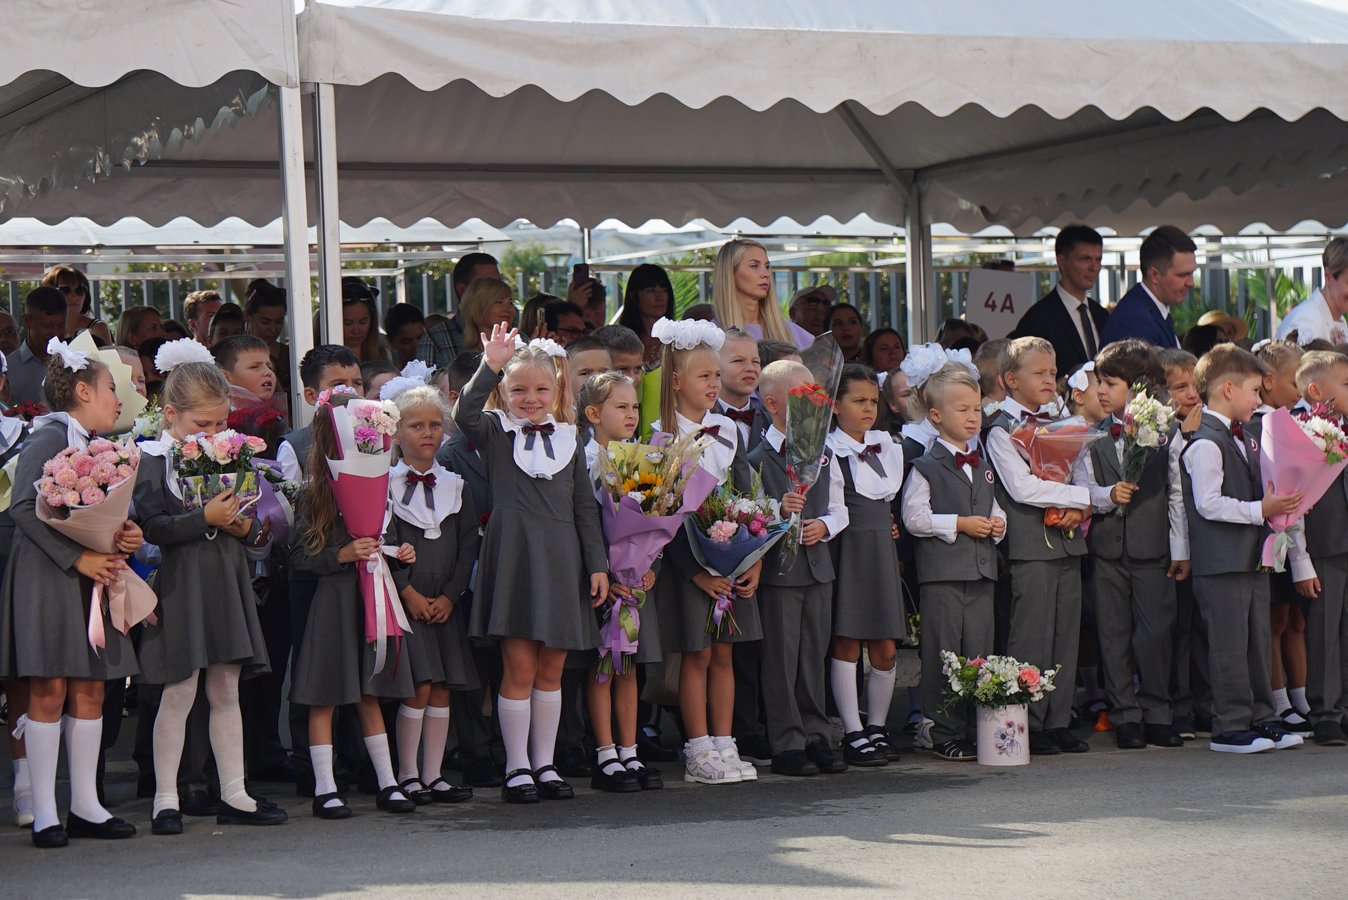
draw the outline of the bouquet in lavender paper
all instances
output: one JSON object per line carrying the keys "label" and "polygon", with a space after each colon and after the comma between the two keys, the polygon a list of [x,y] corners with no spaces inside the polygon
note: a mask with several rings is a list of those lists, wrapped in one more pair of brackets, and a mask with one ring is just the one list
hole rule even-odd
{"label": "bouquet in lavender paper", "polygon": [[629,673],[639,645],[640,612],[646,597],[641,583],[654,561],[682,525],[686,515],[697,508],[717,484],[715,477],[696,465],[709,439],[693,432],[665,446],[613,442],[599,454],[601,519],[609,557],[610,569],[616,582],[631,590],[631,598],[618,595],[605,613],[607,619],[602,627],[598,668],[600,684],[617,672]]}

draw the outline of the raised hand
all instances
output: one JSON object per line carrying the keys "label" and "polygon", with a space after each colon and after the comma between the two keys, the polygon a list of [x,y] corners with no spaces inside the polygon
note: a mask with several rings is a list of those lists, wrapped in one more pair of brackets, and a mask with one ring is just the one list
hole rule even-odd
{"label": "raised hand", "polygon": [[515,340],[518,334],[518,330],[499,323],[493,326],[491,335],[479,334],[483,347],[483,358],[487,365],[495,372],[499,373],[503,368],[505,364],[515,352]]}

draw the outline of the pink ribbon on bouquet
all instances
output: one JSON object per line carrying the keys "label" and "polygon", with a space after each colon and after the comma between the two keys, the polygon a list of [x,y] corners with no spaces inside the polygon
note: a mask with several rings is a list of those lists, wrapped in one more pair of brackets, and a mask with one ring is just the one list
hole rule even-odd
{"label": "pink ribbon on bouquet", "polygon": [[157,603],[157,597],[149,586],[135,573],[128,569],[120,572],[112,584],[105,587],[102,583],[95,582],[92,589],[89,609],[88,638],[91,647],[96,653],[106,647],[106,633],[104,628],[102,612],[106,595],[109,616],[114,626],[125,635],[133,625],[140,621],[147,621],[154,626],[159,623],[153,611]]}
{"label": "pink ribbon on bouquet", "polygon": [[[400,647],[401,637],[412,630],[404,612],[392,574],[385,556],[397,556],[398,548],[383,546],[376,557],[361,564],[359,570],[363,594],[367,581],[374,601],[366,607],[366,634],[375,633],[375,655],[374,674],[383,671],[386,661],[387,638],[394,638],[396,646]],[[373,624],[368,620],[372,614],[374,619]]]}

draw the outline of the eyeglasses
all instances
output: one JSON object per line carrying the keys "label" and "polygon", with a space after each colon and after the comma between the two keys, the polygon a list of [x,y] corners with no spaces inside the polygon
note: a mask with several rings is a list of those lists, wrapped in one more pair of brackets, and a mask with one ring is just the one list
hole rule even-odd
{"label": "eyeglasses", "polygon": [[554,333],[564,336],[573,340],[588,334],[586,330],[582,328],[557,328]]}
{"label": "eyeglasses", "polygon": [[63,285],[59,285],[58,289],[62,295],[69,296],[72,292],[79,296],[85,296],[88,290],[82,285],[77,286]]}

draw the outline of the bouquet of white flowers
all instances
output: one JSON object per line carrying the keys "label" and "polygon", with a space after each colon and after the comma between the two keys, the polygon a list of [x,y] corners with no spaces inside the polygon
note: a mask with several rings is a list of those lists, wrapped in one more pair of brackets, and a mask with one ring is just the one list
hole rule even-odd
{"label": "bouquet of white flowers", "polygon": [[940,655],[943,665],[943,673],[949,680],[947,694],[950,703],[960,702],[968,705],[992,708],[1036,702],[1044,697],[1045,693],[1055,689],[1053,681],[1059,669],[1051,669],[1043,673],[1036,667],[1007,656],[991,656],[971,660],[943,650]]}
{"label": "bouquet of white flowers", "polygon": [[[1122,430],[1123,446],[1122,460],[1123,480],[1133,484],[1137,483],[1151,454],[1167,445],[1174,427],[1177,413],[1174,408],[1148,393],[1145,384],[1139,382],[1133,386],[1125,411]],[[1125,515],[1128,509],[1125,504],[1116,509],[1116,515]]]}

